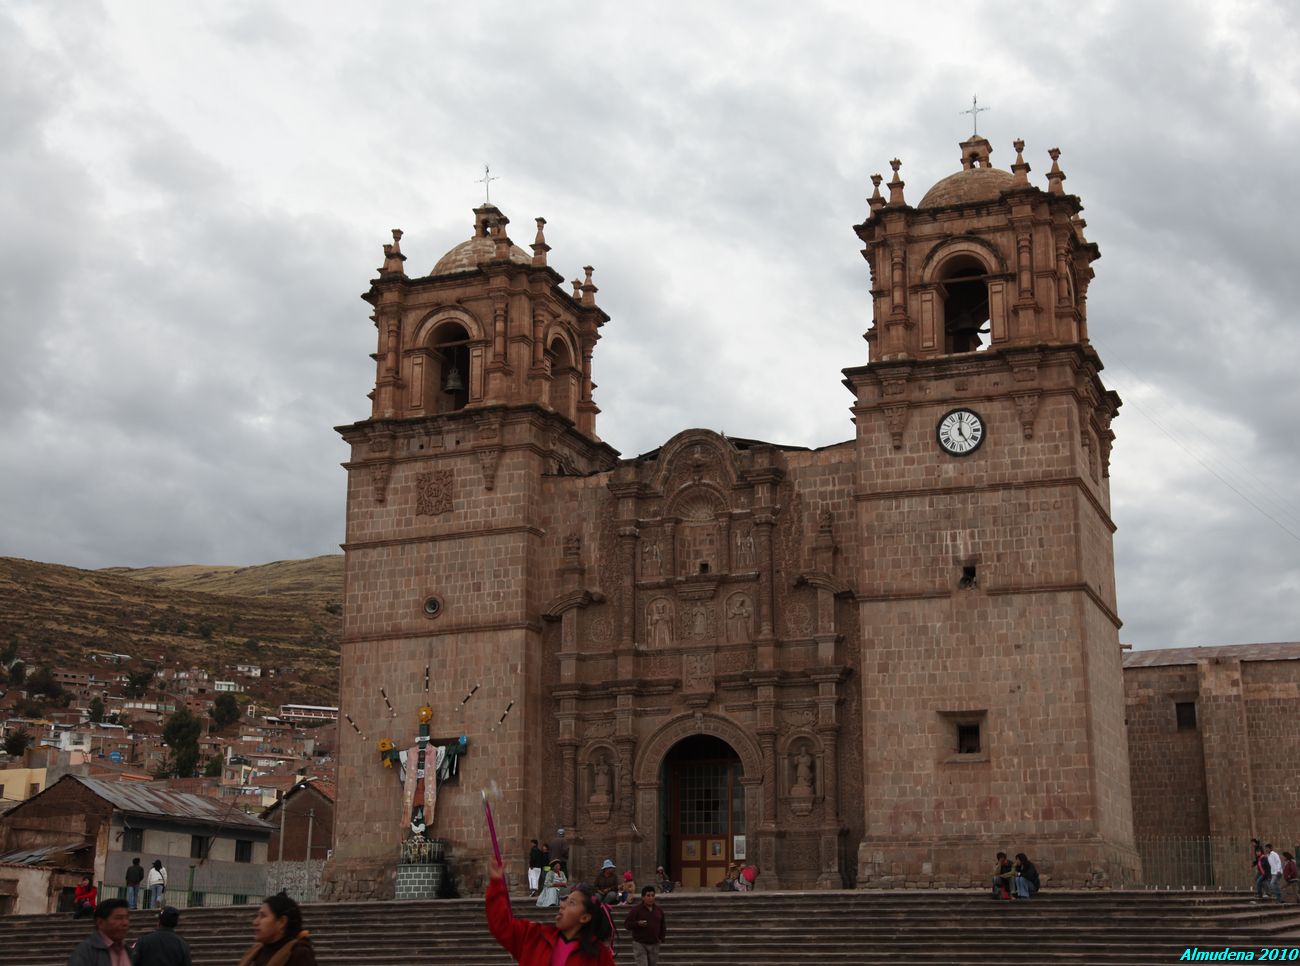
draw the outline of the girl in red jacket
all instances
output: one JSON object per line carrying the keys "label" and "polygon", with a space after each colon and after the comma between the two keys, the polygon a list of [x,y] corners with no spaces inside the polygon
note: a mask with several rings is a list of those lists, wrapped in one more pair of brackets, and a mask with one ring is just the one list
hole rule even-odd
{"label": "girl in red jacket", "polygon": [[610,918],[590,886],[577,885],[561,900],[554,927],[511,917],[502,864],[493,861],[490,871],[490,880],[486,896],[486,911],[489,928],[493,935],[521,966],[614,966],[615,961],[608,943],[612,933]]}

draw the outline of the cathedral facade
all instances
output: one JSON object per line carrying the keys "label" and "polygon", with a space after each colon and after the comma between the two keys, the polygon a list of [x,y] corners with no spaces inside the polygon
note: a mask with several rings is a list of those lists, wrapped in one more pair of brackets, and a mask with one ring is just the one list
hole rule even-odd
{"label": "cathedral facade", "polygon": [[1065,192],[1055,149],[1045,188],[1031,184],[1019,141],[1010,172],[991,166],[989,142],[976,136],[961,145],[961,168],[909,205],[896,161],[889,184],[876,175],[867,219],[856,228],[871,275],[869,362],[844,370],[855,428],[854,438],[816,451],[686,429],[652,452],[626,460],[597,437],[592,357],[608,316],[598,307],[591,269],[568,285],[549,264],[542,218],[528,252],[510,239],[506,215],[489,203],[475,210],[474,233],[421,277],[407,274],[398,231],[366,296],[379,332],[371,415],[339,430],[351,448],[348,471],[341,737],[336,845],[326,886],[331,896],[388,896],[407,825],[402,789],[376,743],[410,744],[422,705],[433,745],[465,739],[458,774],[439,782],[428,829],[448,846],[470,888],[490,851],[479,790],[493,787],[496,829],[517,872],[527,840],[565,831],[577,877],[591,875],[606,856],[645,879],[660,864],[686,886],[710,886],[738,859],[760,866],[760,888],[984,884],[995,851],[1027,851],[1056,883],[1103,886],[1136,877],[1107,470],[1118,397],[1105,388],[1088,331],[1086,297],[1098,248],[1086,240],[1079,199]]}

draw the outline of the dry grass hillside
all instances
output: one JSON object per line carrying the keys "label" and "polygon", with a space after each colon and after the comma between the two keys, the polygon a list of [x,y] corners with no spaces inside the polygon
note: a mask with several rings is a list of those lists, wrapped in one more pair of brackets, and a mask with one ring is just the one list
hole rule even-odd
{"label": "dry grass hillside", "polygon": [[191,566],[87,570],[0,556],[0,647],[13,643],[30,666],[80,664],[89,651],[112,651],[139,659],[204,667],[213,672],[239,662],[285,669],[277,683],[266,682],[264,700],[335,704],[343,558],[337,555],[247,567]]}

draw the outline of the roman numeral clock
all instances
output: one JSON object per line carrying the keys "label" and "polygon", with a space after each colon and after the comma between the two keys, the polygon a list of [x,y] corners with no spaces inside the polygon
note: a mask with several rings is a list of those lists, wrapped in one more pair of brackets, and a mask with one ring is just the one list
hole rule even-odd
{"label": "roman numeral clock", "polygon": [[958,408],[950,411],[940,418],[936,428],[936,436],[941,449],[954,456],[964,456],[969,455],[979,448],[985,437],[984,425],[980,416],[972,410],[965,408]]}

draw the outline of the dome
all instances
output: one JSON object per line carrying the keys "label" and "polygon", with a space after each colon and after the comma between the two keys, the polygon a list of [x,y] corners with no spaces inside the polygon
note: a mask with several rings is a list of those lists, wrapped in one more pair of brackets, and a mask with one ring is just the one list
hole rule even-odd
{"label": "dome", "polygon": [[[474,236],[457,245],[440,258],[432,270],[431,275],[444,275],[473,270],[495,257],[496,241],[492,234],[493,229],[499,227],[503,233],[510,220],[493,204],[486,203],[474,209],[475,219]],[[510,244],[509,260],[514,264],[528,265],[532,264],[532,257],[518,246]]]}
{"label": "dome", "polygon": [[1011,172],[991,167],[973,167],[967,170],[959,171],[940,180],[925,194],[918,207],[923,209],[945,207],[964,204],[992,202],[998,200],[1003,192],[1011,187],[1014,177]]}
{"label": "dome", "polygon": [[[469,239],[455,246],[438,260],[431,273],[433,275],[451,274],[475,269],[481,264],[492,259],[495,253],[495,240],[487,235]],[[517,264],[527,265],[531,264],[531,256],[513,243],[510,247],[510,261]]]}

